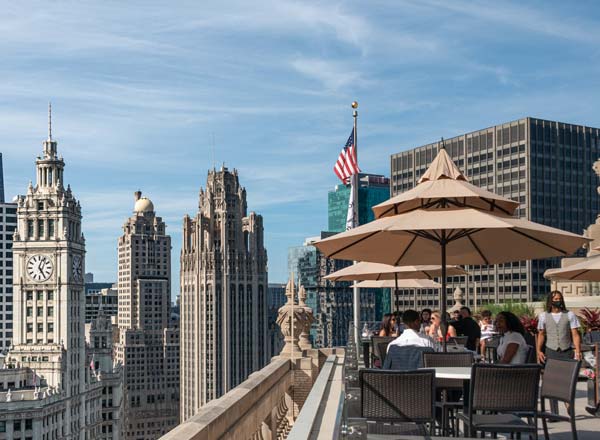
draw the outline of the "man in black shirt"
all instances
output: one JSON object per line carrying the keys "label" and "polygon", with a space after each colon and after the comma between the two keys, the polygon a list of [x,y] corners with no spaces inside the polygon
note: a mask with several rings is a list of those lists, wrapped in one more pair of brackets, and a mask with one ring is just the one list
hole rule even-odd
{"label": "man in black shirt", "polygon": [[471,312],[469,308],[464,306],[460,309],[461,319],[456,323],[455,327],[459,336],[467,336],[468,338],[466,345],[466,348],[475,352],[479,344],[481,336],[481,330],[479,325],[471,316]]}

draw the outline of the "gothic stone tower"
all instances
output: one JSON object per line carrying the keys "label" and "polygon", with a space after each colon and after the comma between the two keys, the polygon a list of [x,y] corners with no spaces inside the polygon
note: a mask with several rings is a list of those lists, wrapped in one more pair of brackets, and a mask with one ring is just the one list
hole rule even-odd
{"label": "gothic stone tower", "polygon": [[30,183],[26,195],[18,197],[17,221],[18,226],[14,236],[13,251],[14,277],[14,338],[9,358],[23,367],[31,367],[39,378],[41,386],[57,387],[65,396],[66,406],[62,421],[62,438],[78,438],[90,434],[86,409],[89,405],[86,384],[86,366],[84,328],[84,273],[85,241],[81,229],[81,207],[69,188],[63,188],[64,160],[57,156],[57,142],[52,138],[50,129],[48,139],[43,142],[43,153],[36,161],[37,177],[35,186]]}
{"label": "gothic stone tower", "polygon": [[198,212],[194,218],[184,217],[181,259],[181,415],[182,422],[194,415],[201,406],[225,393],[246,379],[249,374],[263,367],[268,360],[267,339],[268,324],[267,319],[267,254],[263,242],[263,216],[247,212],[246,191],[240,186],[236,169],[232,172],[224,167],[219,171],[213,170],[208,173],[206,190],[200,189]]}

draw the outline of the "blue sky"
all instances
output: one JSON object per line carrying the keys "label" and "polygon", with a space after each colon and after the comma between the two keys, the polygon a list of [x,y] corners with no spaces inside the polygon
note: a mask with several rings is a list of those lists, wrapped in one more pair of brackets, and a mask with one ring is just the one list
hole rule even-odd
{"label": "blue sky", "polygon": [[82,202],[87,248],[87,270],[95,273],[97,280],[116,280],[116,240],[133,206],[133,192],[139,188],[152,199],[173,238],[173,295],[178,292],[181,217],[197,212],[198,192],[214,162],[239,169],[241,183],[248,189],[248,207],[264,216],[270,282],[286,279],[287,248],[327,227],[327,193],[337,182],[331,168],[352,127],[350,101],[359,100],[360,166],[368,172],[389,174],[389,154],[439,139],[529,115],[600,127],[600,12],[597,2],[481,2],[420,0],[416,1],[274,1],[163,2],[4,2],[0,31],[0,129],[7,196],[25,192],[29,180],[34,178],[34,160],[47,133],[46,114],[48,100],[53,104],[53,132],[67,164],[65,178]]}

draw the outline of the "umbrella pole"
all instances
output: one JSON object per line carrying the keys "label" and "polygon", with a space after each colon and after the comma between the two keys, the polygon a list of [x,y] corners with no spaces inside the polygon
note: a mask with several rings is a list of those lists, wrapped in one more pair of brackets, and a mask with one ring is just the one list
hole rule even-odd
{"label": "umbrella pole", "polygon": [[394,290],[395,298],[395,310],[398,314],[399,310],[399,301],[398,282],[398,278],[397,273],[394,274],[395,280],[395,292]]}
{"label": "umbrella pole", "polygon": [[441,243],[441,276],[442,280],[441,285],[442,285],[440,297],[441,320],[442,342],[443,352],[447,352],[447,344],[446,337],[447,333],[448,325],[446,314],[446,244],[445,235],[443,232]]}

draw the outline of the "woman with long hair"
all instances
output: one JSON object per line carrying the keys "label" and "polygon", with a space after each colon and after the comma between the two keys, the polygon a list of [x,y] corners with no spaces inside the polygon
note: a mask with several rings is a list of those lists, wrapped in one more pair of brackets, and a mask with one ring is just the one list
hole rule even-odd
{"label": "woman with long hair", "polygon": [[395,331],[396,323],[396,319],[395,315],[391,313],[388,313],[383,316],[382,325],[378,336],[396,336],[396,329]]}
{"label": "woman with long hair", "polygon": [[527,359],[528,347],[524,337],[525,329],[517,316],[510,312],[506,311],[502,311],[497,314],[496,319],[496,329],[502,336],[497,351],[499,363],[510,364],[520,364],[525,363]]}
{"label": "woman with long hair", "polygon": [[[443,341],[441,326],[441,315],[439,311],[433,311],[431,314],[431,322],[427,334],[436,341],[441,342]],[[447,323],[448,327],[445,337],[447,341],[450,337],[457,337],[456,329],[451,325]]]}
{"label": "woman with long hair", "polygon": [[[537,358],[540,363],[544,363],[547,358],[581,360],[581,338],[579,332],[580,325],[576,315],[572,312],[567,310],[563,295],[560,291],[553,291],[548,296],[546,300],[546,311],[541,313],[538,318]],[[542,350],[545,342],[545,352]]]}

